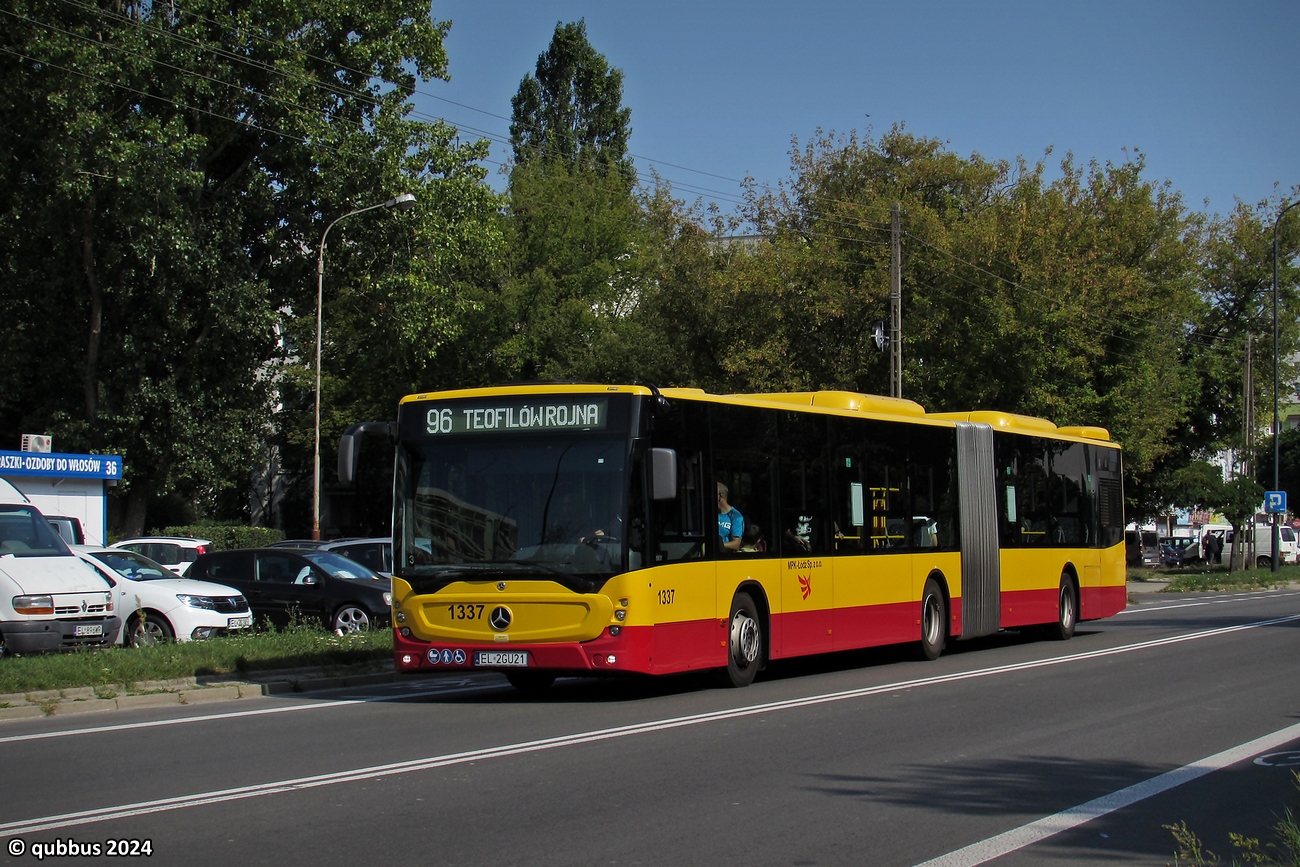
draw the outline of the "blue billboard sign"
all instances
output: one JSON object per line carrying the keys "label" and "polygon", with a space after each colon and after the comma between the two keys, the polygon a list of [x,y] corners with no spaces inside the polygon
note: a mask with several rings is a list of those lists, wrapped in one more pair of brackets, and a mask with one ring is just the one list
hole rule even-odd
{"label": "blue billboard sign", "polygon": [[116,480],[122,477],[122,457],[113,455],[59,454],[0,450],[0,476],[30,476]]}

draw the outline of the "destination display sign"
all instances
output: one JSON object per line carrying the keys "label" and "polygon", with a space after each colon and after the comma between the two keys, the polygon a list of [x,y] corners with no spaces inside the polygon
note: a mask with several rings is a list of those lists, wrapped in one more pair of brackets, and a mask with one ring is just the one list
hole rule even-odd
{"label": "destination display sign", "polygon": [[580,430],[604,430],[608,420],[608,399],[570,399],[519,400],[469,404],[460,401],[448,406],[430,405],[426,408],[425,421],[426,433],[433,435],[569,431]]}

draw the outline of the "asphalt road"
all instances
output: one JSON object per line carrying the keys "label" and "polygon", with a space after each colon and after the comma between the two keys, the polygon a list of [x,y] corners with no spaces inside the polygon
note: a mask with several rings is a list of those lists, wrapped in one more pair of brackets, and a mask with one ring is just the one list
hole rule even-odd
{"label": "asphalt road", "polygon": [[414,679],[374,688],[77,717],[13,721],[0,725],[0,843],[13,863],[64,862],[56,853],[150,848],[152,862],[167,864],[686,865],[962,865],[1169,864],[1176,846],[1167,825],[1185,821],[1211,849],[1230,860],[1232,831],[1266,839],[1283,806],[1300,804],[1293,771],[1300,769],[1300,590],[1232,594],[1148,595],[1117,618],[1083,625],[1070,642],[1037,641],[1012,633],[956,644],[936,663],[912,661],[904,648],[845,654],[772,667],[747,690],[716,689],[700,676],[648,681],[561,681],[542,699],[526,699],[494,675]]}

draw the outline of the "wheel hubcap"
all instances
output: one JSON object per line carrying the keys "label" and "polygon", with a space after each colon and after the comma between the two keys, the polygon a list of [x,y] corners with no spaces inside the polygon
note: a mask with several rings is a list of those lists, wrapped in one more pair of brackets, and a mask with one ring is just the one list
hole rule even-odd
{"label": "wheel hubcap", "polygon": [[923,616],[924,623],[923,627],[926,641],[931,644],[937,644],[940,634],[941,613],[940,604],[937,598],[932,595],[926,598]]}
{"label": "wheel hubcap", "polygon": [[368,616],[362,610],[351,608],[340,612],[336,618],[335,627],[335,632],[340,635],[348,633],[359,632],[368,628],[369,624]]}
{"label": "wheel hubcap", "polygon": [[1062,625],[1068,628],[1073,625],[1074,619],[1074,601],[1072,592],[1067,588],[1062,588],[1060,601],[1061,619]]}
{"label": "wheel hubcap", "polygon": [[747,668],[758,660],[760,649],[760,633],[757,621],[745,611],[739,611],[733,618],[731,625],[731,639],[732,654],[735,661],[741,668]]}

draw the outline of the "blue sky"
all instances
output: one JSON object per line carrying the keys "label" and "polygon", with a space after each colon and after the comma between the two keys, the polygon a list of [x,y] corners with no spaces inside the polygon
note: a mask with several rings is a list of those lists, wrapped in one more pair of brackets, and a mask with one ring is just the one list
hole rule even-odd
{"label": "blue sky", "polygon": [[[1249,203],[1289,193],[1300,181],[1300,3],[1290,0],[1131,2],[842,2],[838,0],[610,2],[558,0],[433,0],[433,16],[454,22],[446,43],[452,81],[422,84],[416,109],[461,127],[464,138],[481,131],[507,140],[511,98],[549,43],[556,23],[586,19],[589,40],[624,76],[624,104],[632,110],[630,149],[643,173],[654,165],[688,201],[699,196],[727,207],[739,198],[737,180],[747,175],[771,184],[788,177],[792,136],[804,143],[820,129],[879,136],[897,122],[915,135],[939,139],[959,155],[1036,161],[1052,146],[1051,167],[1068,151],[1079,161],[1123,162],[1126,148],[1146,154],[1149,180],[1170,180],[1192,210],[1228,213],[1237,198]],[[492,159],[505,161],[509,144],[497,144]]]}

